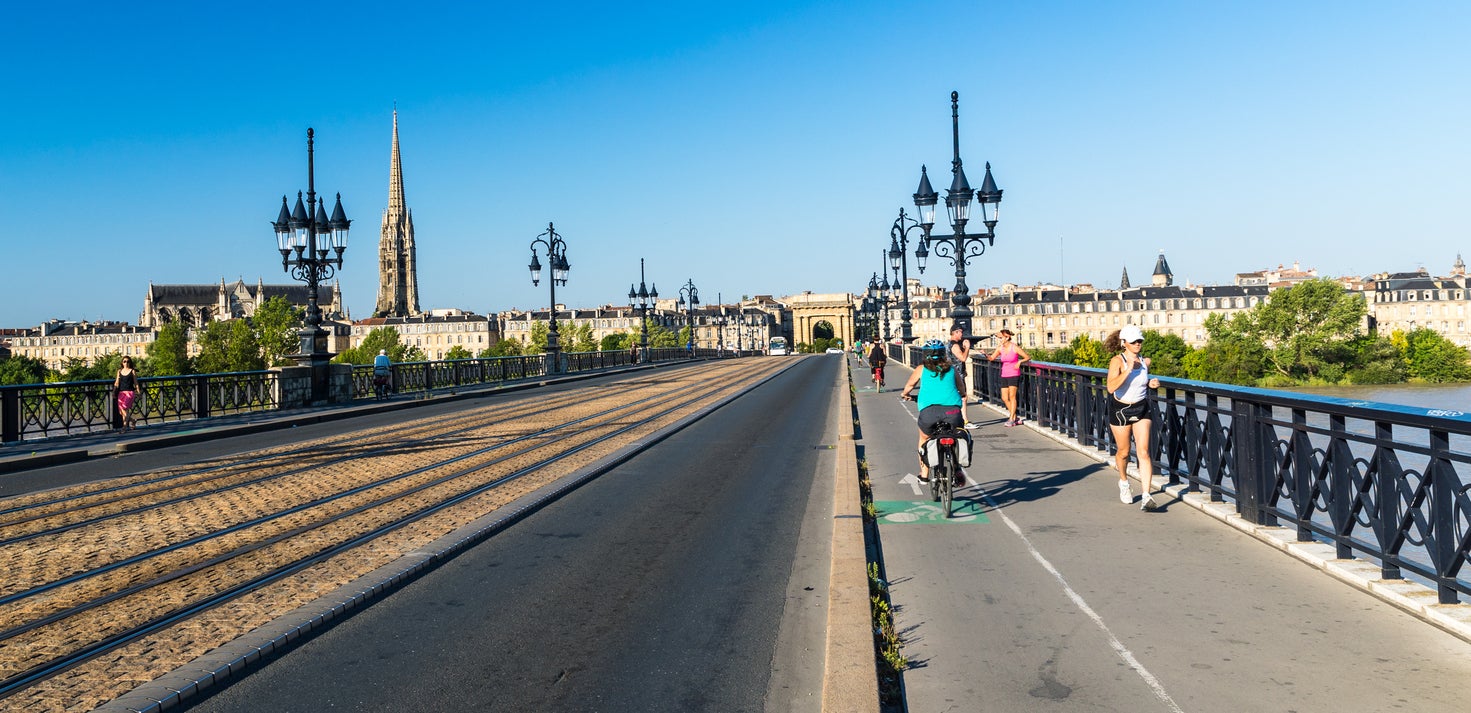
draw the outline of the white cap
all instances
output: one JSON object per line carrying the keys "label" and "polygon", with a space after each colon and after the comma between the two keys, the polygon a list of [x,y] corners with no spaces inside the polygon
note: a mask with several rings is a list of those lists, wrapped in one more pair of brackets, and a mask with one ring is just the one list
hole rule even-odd
{"label": "white cap", "polygon": [[1132,325],[1126,325],[1120,331],[1120,342],[1129,343],[1143,340],[1143,334],[1139,327]]}

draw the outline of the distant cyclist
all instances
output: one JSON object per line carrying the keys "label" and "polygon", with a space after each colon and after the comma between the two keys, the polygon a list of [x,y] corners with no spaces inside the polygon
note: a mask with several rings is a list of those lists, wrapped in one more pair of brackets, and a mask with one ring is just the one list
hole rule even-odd
{"label": "distant cyclist", "polygon": [[375,392],[380,398],[387,394],[390,383],[392,363],[390,359],[387,355],[385,350],[381,350],[374,359],[373,370]]}
{"label": "distant cyclist", "polygon": [[[957,429],[964,427],[959,373],[954,367],[945,343],[937,339],[930,339],[921,347],[922,357],[921,367],[912,371],[901,393],[901,398],[914,398],[914,393],[917,388],[919,438],[918,443],[921,466],[920,480],[926,483],[929,479],[929,468],[923,456],[925,444],[931,437],[931,431],[937,423],[945,422]],[[964,474],[957,469],[953,485],[960,488],[964,483]]]}
{"label": "distant cyclist", "polygon": [[872,375],[876,390],[881,392],[884,385],[884,377],[887,358],[886,352],[882,343],[875,342],[870,351],[868,357],[869,364],[872,370]]}

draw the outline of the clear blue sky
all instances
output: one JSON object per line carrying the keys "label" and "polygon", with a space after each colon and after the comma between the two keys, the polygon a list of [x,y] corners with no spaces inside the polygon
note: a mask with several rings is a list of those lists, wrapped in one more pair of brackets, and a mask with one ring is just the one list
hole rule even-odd
{"label": "clear blue sky", "polygon": [[[1179,281],[1229,283],[1234,273],[1298,261],[1328,276],[1425,267],[1441,275],[1469,244],[1471,5],[1465,2],[1019,3],[787,2],[734,3],[247,3],[22,3],[6,8],[0,36],[0,206],[6,238],[0,284],[0,327],[32,326],[48,318],[137,320],[147,284],[246,280],[285,283],[270,226],[282,195],[306,188],[305,128],[315,127],[318,192],[340,193],[354,226],[341,282],[354,318],[368,317],[375,301],[377,241],[387,194],[392,109],[398,103],[407,201],[416,221],[422,304],[486,312],[546,305],[546,285],[530,286],[528,243],[553,220],[568,242],[572,272],[558,300],[580,307],[622,302],[644,256],[650,278],[666,296],[692,277],[706,302],[748,294],[859,291],[877,268],[897,208],[910,207],[922,163],[943,195],[951,149],[949,91],[960,91],[961,153],[974,186],[988,160],[1005,195],[995,247],[970,264],[970,286],[1046,281],[1116,286],[1122,268],[1142,282],[1163,249]],[[925,282],[952,286],[950,267],[932,261]]]}

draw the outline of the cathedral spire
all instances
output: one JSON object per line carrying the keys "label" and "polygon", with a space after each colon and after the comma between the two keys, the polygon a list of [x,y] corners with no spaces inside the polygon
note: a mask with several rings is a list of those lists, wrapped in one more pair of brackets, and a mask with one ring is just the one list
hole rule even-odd
{"label": "cathedral spire", "polygon": [[393,114],[389,194],[388,205],[383,215],[379,249],[380,282],[374,316],[383,317],[390,316],[405,317],[420,313],[416,274],[416,251],[411,210],[407,209],[403,182],[397,112],[395,107]]}

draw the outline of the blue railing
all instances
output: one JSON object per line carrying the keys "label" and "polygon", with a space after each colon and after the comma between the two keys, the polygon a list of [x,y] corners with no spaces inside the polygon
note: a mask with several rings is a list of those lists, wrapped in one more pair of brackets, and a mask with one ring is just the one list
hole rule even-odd
{"label": "blue railing", "polygon": [[[1150,452],[1159,474],[1217,501],[1231,502],[1244,519],[1255,524],[1294,527],[1298,540],[1331,542],[1340,558],[1366,557],[1378,563],[1385,579],[1401,579],[1409,571],[1435,586],[1441,603],[1455,603],[1471,592],[1466,566],[1471,553],[1471,414],[1161,377],[1161,388],[1151,395],[1154,416]],[[1039,425],[1101,451],[1114,452],[1106,417],[1105,370],[1030,361],[1023,365],[1017,411]],[[1000,404],[1000,364],[973,358],[974,394]],[[917,364],[918,349],[894,347],[893,355]]]}

